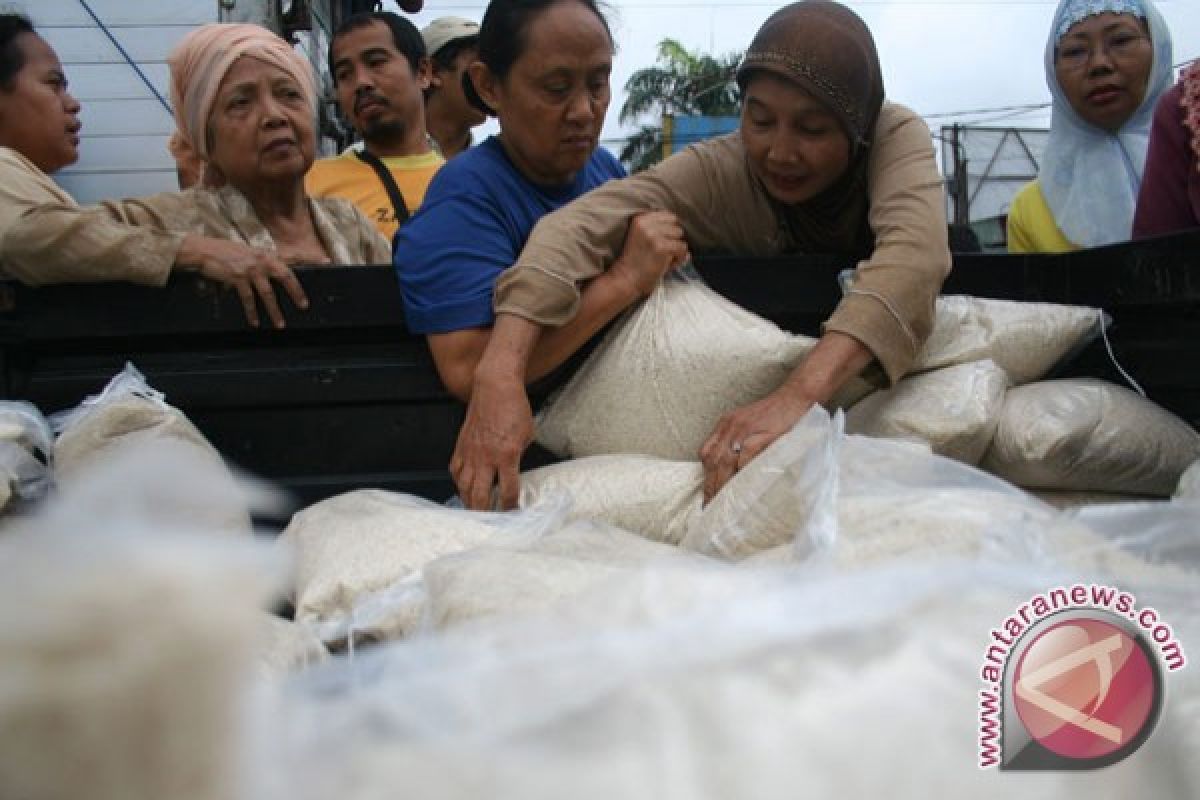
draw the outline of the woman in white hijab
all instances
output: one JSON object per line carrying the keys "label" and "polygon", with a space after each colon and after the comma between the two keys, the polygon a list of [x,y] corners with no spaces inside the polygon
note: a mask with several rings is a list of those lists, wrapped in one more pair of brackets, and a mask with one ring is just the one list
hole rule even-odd
{"label": "woman in white hijab", "polygon": [[1011,204],[1008,220],[1009,249],[1013,252],[1063,252],[1129,240],[1145,162],[1154,107],[1160,95],[1172,85],[1172,46],[1169,30],[1150,0],[1062,0],[1058,6],[1045,50],[1046,79],[1053,98],[1051,131],[1037,179],[1024,187]]}

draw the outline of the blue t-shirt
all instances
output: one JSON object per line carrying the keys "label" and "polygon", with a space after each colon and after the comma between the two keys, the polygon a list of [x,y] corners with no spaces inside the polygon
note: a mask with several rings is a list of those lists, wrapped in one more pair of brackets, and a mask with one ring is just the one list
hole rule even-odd
{"label": "blue t-shirt", "polygon": [[493,289],[500,274],[515,263],[538,219],[611,179],[625,177],[623,166],[606,150],[598,148],[571,184],[560,187],[543,187],[530,182],[512,164],[498,139],[494,136],[447,162],[436,174],[418,211],[399,229],[394,240],[393,259],[399,277],[408,328],[418,334],[442,333],[494,324]]}

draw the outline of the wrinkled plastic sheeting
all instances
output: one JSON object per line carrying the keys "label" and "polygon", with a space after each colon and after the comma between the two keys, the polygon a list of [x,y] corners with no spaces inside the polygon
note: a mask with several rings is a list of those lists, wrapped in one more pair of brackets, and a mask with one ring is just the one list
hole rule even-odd
{"label": "wrinkled plastic sheeting", "polygon": [[[719,564],[656,565],[578,601],[557,615],[396,644],[294,680],[278,713],[287,797],[305,800],[334,796],[356,800],[412,795],[427,798],[745,798],[792,797],[800,786],[806,795],[851,797],[1104,798],[1196,796],[1200,777],[1186,747],[1197,742],[1197,680],[1187,670],[1171,677],[1168,706],[1156,732],[1136,756],[1100,772],[1015,775],[977,769],[979,672],[989,633],[1022,602],[1062,577],[1032,564],[1005,566],[944,562],[906,562],[844,575],[812,567],[795,570],[754,570]],[[1200,613],[1184,604],[1161,604],[1182,640],[1200,637]]]}

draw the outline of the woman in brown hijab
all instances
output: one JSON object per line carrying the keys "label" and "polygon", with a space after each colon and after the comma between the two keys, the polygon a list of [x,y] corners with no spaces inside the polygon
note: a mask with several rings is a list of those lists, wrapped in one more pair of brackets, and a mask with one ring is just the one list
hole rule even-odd
{"label": "woman in brown hijab", "polygon": [[928,128],[913,111],[886,102],[875,44],[863,21],[846,7],[826,0],[805,0],[780,9],[766,21],[752,42],[736,75],[744,103],[738,132],[692,146],[645,173],[607,184],[540,221],[515,266],[500,277],[496,292],[497,324],[475,377],[468,414],[450,467],[461,495],[471,508],[488,506],[494,482],[499,484],[501,505],[512,506],[518,492],[518,458],[533,436],[532,417],[523,384],[525,366],[543,328],[560,326],[577,312],[580,285],[605,270],[620,252],[631,216],[660,208],[678,216],[691,252],[720,251],[758,257],[795,253],[837,253],[859,258],[853,287],[826,322],[820,344],[777,390],[754,404],[727,412],[702,448],[708,498],[817,403],[826,403],[841,386],[875,362],[890,383],[905,375],[932,328],[934,301],[950,267],[943,189]]}

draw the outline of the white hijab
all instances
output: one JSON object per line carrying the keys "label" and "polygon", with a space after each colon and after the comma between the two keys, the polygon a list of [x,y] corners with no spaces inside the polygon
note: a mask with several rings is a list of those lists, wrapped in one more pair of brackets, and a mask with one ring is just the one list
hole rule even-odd
{"label": "white hijab", "polygon": [[1172,84],[1172,41],[1165,21],[1150,0],[1142,0],[1154,52],[1152,67],[1142,105],[1115,135],[1083,121],[1071,106],[1055,75],[1055,54],[1060,28],[1068,15],[1078,15],[1082,6],[1094,14],[1107,9],[1103,3],[1062,0],[1058,6],[1045,49],[1045,73],[1053,101],[1050,136],[1039,173],[1039,185],[1059,228],[1069,241],[1081,247],[1094,247],[1130,239],[1134,214],[1144,167],[1155,103]]}

